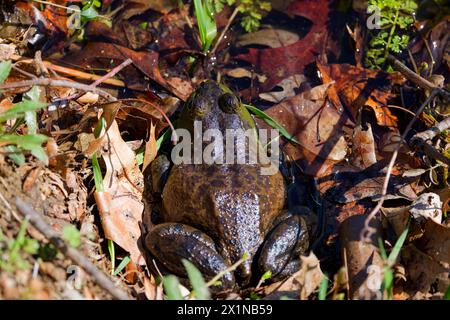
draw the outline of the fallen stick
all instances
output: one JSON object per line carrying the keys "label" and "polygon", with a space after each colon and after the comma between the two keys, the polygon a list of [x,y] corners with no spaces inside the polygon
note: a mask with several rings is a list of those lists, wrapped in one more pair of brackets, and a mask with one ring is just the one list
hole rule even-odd
{"label": "fallen stick", "polygon": [[422,77],[410,69],[392,55],[388,55],[388,59],[392,64],[394,69],[401,73],[409,80],[417,85],[422,88],[430,91],[430,92],[434,90],[438,90],[440,95],[450,96],[450,92],[444,89],[437,86],[426,79]]}
{"label": "fallen stick", "polygon": [[402,134],[400,142],[397,145],[392,155],[386,171],[386,175],[383,184],[381,196],[376,206],[372,210],[367,217],[365,221],[365,225],[361,232],[361,239],[369,243],[372,235],[376,232],[375,228],[370,226],[371,220],[375,217],[382,207],[387,194],[390,179],[394,165],[403,142],[404,142],[408,133],[419,116],[425,108],[436,96],[440,92],[437,88],[432,91],[425,101],[419,108],[416,112],[414,117],[410,121]]}
{"label": "fallen stick", "polygon": [[76,249],[67,245],[66,243],[59,235],[43,218],[43,217],[28,204],[18,197],[16,197],[16,205],[19,211],[26,217],[28,217],[32,225],[41,233],[60,251],[67,257],[71,259],[74,263],[81,267],[88,274],[92,277],[99,286],[112,295],[115,299],[122,300],[131,300],[131,298],[126,291],[115,285],[113,281],[100,270],[98,268]]}
{"label": "fallen stick", "polygon": [[366,215],[354,215],[343,221],[340,227],[339,237],[340,243],[342,261],[344,261],[348,278],[349,292],[350,299],[367,300],[379,300],[383,299],[381,288],[382,279],[383,261],[380,255],[378,244],[378,239],[381,238],[381,231],[382,229],[380,220],[371,220],[370,225],[375,231],[371,236],[369,241],[362,241],[359,235],[365,227]]}
{"label": "fallen stick", "polygon": [[[52,70],[63,74],[67,76],[75,77],[81,79],[92,81],[96,81],[102,78],[103,76],[88,73],[74,69],[69,68],[57,65],[54,64],[48,61],[42,61],[42,64],[47,68]],[[103,83],[120,87],[125,87],[125,83],[121,80],[110,78],[111,79],[106,79]],[[17,55],[13,55],[10,59],[17,62],[15,63],[23,63],[27,64],[34,63],[34,59],[22,59],[22,57]]]}
{"label": "fallen stick", "polygon": [[432,127],[425,131],[416,134],[410,139],[410,144],[413,148],[417,150],[421,150],[427,154],[427,155],[448,165],[450,165],[450,159],[446,157],[440,152],[431,145],[430,141],[439,134],[446,130],[450,129],[450,116],[437,125]]}
{"label": "fallen stick", "polygon": [[87,92],[91,92],[96,93],[109,101],[116,101],[117,99],[113,96],[105,91],[92,86],[71,81],[65,80],[57,80],[46,78],[38,78],[36,79],[26,80],[17,82],[7,83],[0,86],[0,90],[4,90],[25,87],[30,87],[36,85],[44,86],[63,87],[72,88],[80,90]]}

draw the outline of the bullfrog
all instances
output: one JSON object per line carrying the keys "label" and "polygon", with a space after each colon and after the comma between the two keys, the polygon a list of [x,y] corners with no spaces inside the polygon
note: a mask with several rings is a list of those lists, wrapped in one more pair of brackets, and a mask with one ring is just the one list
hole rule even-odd
{"label": "bullfrog", "polygon": [[[258,161],[254,163],[194,163],[180,162],[172,151],[171,164],[167,164],[167,158],[163,155],[155,159],[144,172],[145,184],[144,199],[147,204],[155,205],[155,194],[159,194],[160,203],[157,216],[153,218],[149,231],[145,237],[144,243],[152,258],[169,272],[180,277],[187,277],[186,272],[181,260],[186,259],[193,263],[208,280],[222,272],[221,288],[228,289],[246,286],[256,281],[267,271],[271,272],[273,280],[280,279],[298,270],[300,254],[307,250],[309,241],[308,231],[305,220],[301,215],[291,214],[285,210],[286,182],[278,168],[271,174],[262,174],[261,170],[264,165]],[[183,129],[195,136],[195,125],[200,126],[203,132],[213,129],[222,133],[225,141],[225,130],[230,129],[252,130],[256,128],[254,120],[237,97],[225,86],[213,81],[204,81],[193,93],[184,105],[176,125],[177,129]],[[242,140],[234,139],[234,157],[242,152]],[[231,266],[240,260],[242,261],[234,271]],[[208,144],[202,141],[200,152],[204,150]],[[212,153],[214,159],[221,155]]]}

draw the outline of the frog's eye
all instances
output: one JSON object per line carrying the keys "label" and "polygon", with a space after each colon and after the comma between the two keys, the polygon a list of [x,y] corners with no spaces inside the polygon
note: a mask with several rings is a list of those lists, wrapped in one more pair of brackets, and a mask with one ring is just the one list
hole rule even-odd
{"label": "frog's eye", "polygon": [[194,119],[195,118],[201,118],[205,116],[210,110],[210,105],[203,100],[199,100],[193,99],[187,103],[187,108],[191,117]]}
{"label": "frog's eye", "polygon": [[223,93],[219,98],[218,102],[219,106],[223,112],[228,113],[236,113],[240,104],[240,102],[238,98],[234,95],[230,93]]}

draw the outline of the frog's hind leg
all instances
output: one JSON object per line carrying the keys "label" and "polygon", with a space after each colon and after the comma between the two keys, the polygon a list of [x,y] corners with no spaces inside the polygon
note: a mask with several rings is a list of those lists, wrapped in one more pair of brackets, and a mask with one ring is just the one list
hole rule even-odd
{"label": "frog's hind leg", "polygon": [[[215,276],[229,267],[225,260],[216,250],[213,240],[203,232],[190,226],[178,223],[162,223],[152,228],[145,239],[145,245],[153,257],[158,261],[170,272],[181,277],[186,277],[187,274],[181,260],[186,259],[193,263],[207,280],[211,279]],[[230,289],[234,287],[235,281],[233,274],[227,271],[220,280],[222,284],[221,289]]]}
{"label": "frog's hind leg", "polygon": [[307,249],[309,244],[309,237],[306,223],[303,217],[299,215],[289,215],[272,229],[262,246],[258,259],[258,268],[261,275],[269,270],[272,274],[271,281],[278,281],[298,271],[300,266],[300,254],[304,253]]}

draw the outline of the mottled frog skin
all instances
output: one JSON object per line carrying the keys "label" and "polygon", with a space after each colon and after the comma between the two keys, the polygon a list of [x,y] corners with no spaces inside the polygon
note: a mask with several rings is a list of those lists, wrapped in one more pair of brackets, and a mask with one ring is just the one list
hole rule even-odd
{"label": "mottled frog skin", "polygon": [[[286,186],[282,174],[278,171],[272,175],[261,175],[261,163],[251,164],[181,164],[171,166],[166,183],[162,185],[159,178],[155,178],[155,172],[161,172],[154,166],[160,166],[162,160],[157,158],[144,174],[146,181],[145,187],[153,193],[161,192],[162,204],[159,211],[156,224],[151,226],[149,232],[145,238],[145,245],[152,257],[168,271],[181,277],[187,276],[181,258],[189,260],[202,272],[206,279],[210,279],[233,264],[247,254],[248,258],[233,272],[226,272],[221,280],[222,288],[233,288],[254,283],[266,271],[272,271],[272,279],[279,279],[296,271],[299,265],[298,256],[308,248],[308,235],[305,222],[301,216],[291,215],[285,211]],[[202,120],[203,131],[212,128],[221,130],[241,128],[245,130],[255,126],[252,118],[236,97],[227,88],[212,81],[206,81],[200,85],[187,102],[177,123],[177,128],[183,128],[192,132],[194,120]],[[147,204],[155,200],[147,197]]]}

